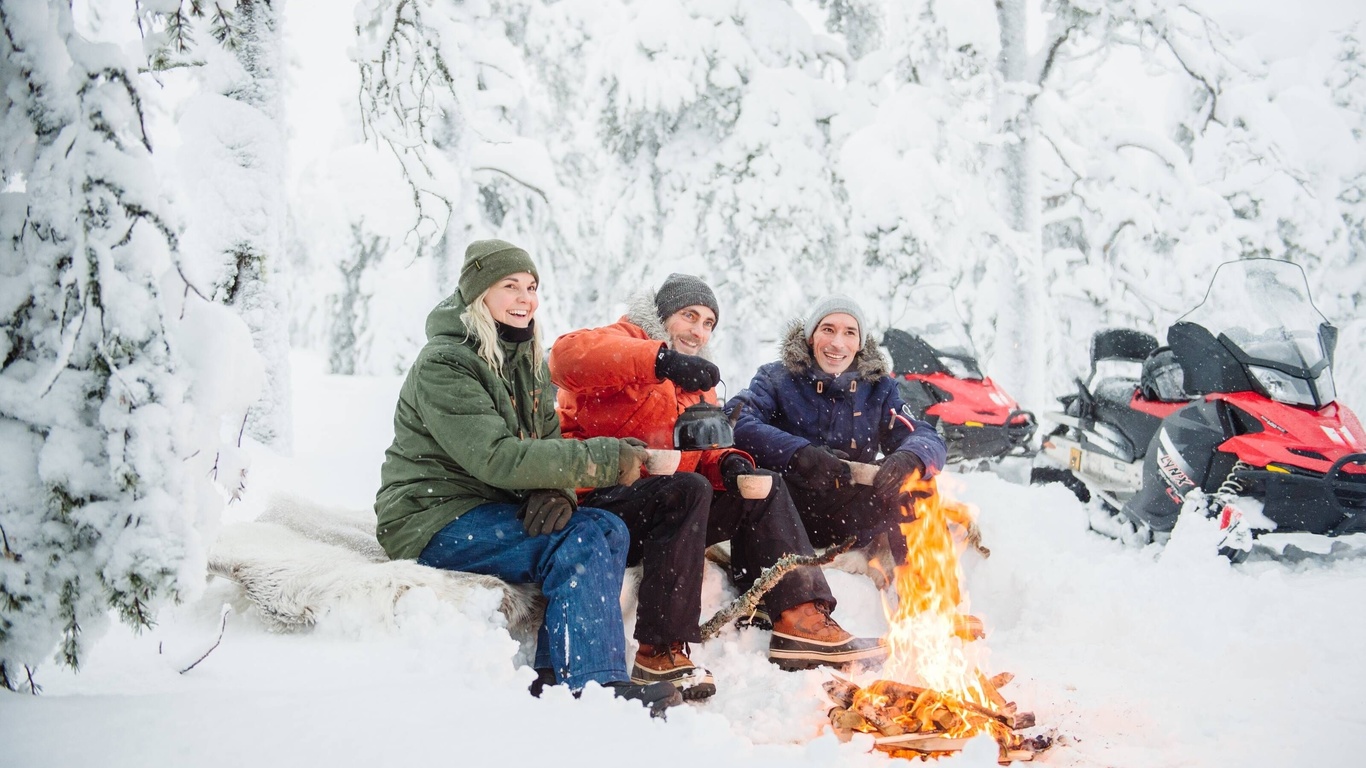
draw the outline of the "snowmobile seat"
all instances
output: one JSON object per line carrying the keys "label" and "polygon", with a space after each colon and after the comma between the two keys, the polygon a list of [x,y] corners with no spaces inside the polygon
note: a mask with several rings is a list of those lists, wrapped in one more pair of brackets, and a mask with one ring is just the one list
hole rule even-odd
{"label": "snowmobile seat", "polygon": [[1094,385],[1093,394],[1097,400],[1116,405],[1127,409],[1135,391],[1139,386],[1139,381],[1132,378],[1117,376],[1104,378]]}
{"label": "snowmobile seat", "polygon": [[1172,349],[1166,345],[1155,350],[1144,360],[1139,385],[1142,396],[1146,399],[1161,402],[1187,402],[1193,398],[1184,391],[1184,372]]}
{"label": "snowmobile seat", "polygon": [[1089,380],[1094,381],[1099,363],[1109,361],[1119,361],[1141,363],[1160,346],[1153,335],[1131,329],[1117,328],[1098,331],[1093,335],[1091,343],[1091,364]]}

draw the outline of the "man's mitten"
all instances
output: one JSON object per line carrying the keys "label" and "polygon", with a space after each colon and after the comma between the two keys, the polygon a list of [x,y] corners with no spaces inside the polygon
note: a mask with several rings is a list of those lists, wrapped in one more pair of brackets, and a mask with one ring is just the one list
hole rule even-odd
{"label": "man's mitten", "polygon": [[662,345],[656,358],[655,373],[658,378],[673,381],[682,391],[706,391],[712,389],[720,380],[720,372],[716,365],[699,356],[682,354],[670,349],[666,345]]}
{"label": "man's mitten", "polygon": [[794,453],[783,475],[789,484],[814,492],[828,491],[851,484],[851,470],[846,462],[847,454],[823,446],[807,445]]}
{"label": "man's mitten", "polygon": [[927,484],[916,488],[908,493],[901,490],[908,476],[914,473],[923,478],[925,469],[923,462],[915,454],[908,451],[895,451],[884,459],[874,479],[875,493],[884,505],[902,507],[912,504],[913,500],[930,496],[933,492],[932,487]]}
{"label": "man's mitten", "polygon": [[724,486],[729,492],[739,493],[737,478],[743,475],[752,474],[755,469],[754,464],[743,455],[736,453],[730,453],[723,458],[718,466]]}

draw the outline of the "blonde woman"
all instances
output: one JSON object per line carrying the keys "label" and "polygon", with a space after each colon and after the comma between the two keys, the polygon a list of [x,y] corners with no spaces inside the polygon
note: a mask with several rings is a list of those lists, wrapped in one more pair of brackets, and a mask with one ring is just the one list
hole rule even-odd
{"label": "blonde woman", "polygon": [[625,640],[619,601],[629,535],[619,518],[596,508],[576,507],[575,488],[629,485],[639,477],[644,448],[618,438],[562,439],[540,338],[533,318],[538,307],[538,272],[527,251],[500,240],[481,240],[468,246],[457,291],[431,311],[426,323],[428,340],[403,383],[395,412],[395,439],[386,453],[376,505],[378,538],[392,559],[414,559],[428,566],[493,575],[512,583],[540,583],[548,604],[535,655],[540,684],[562,683],[577,691],[590,681],[615,688],[618,696],[640,700],[657,712],[682,700],[673,685],[633,685],[625,668]]}

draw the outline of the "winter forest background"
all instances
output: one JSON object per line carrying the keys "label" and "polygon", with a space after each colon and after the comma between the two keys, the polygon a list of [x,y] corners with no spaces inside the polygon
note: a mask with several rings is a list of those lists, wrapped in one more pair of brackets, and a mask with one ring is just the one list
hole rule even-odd
{"label": "winter forest background", "polygon": [[1199,301],[1218,262],[1265,255],[1302,264],[1318,307],[1339,328],[1338,399],[1366,409],[1366,14],[1351,0],[1281,3],[1268,0],[362,0],[354,6],[322,0],[0,0],[0,170],[0,547],[0,684],[16,688],[53,653],[76,665],[112,606],[129,623],[145,624],[158,601],[194,590],[223,505],[248,482],[243,441],[290,453],[290,349],[316,351],[337,374],[390,375],[404,371],[422,343],[425,313],[453,289],[466,242],[495,235],[527,247],[541,268],[546,336],[615,320],[627,296],[677,270],[699,274],[716,288],[723,312],[713,347],[731,393],[774,355],[782,324],[827,291],[857,295],[878,329],[914,320],[910,289],[931,283],[951,290],[987,371],[1027,406],[1041,412],[1085,369],[1089,334],[1105,326],[1131,326],[1156,334]]}

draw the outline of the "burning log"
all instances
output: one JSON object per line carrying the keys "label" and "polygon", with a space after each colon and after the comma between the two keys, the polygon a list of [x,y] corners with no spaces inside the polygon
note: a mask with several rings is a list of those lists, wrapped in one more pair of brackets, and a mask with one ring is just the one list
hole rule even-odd
{"label": "burning log", "polygon": [[[978,672],[978,677],[981,687],[996,710],[1002,712],[1010,705],[999,692],[998,688],[1014,677],[1008,673],[1003,673],[988,679],[982,673]],[[1004,679],[1000,684],[996,682],[1004,677]]]}
{"label": "burning log", "polygon": [[1033,754],[1049,747],[1047,739],[1028,739],[1016,732],[1035,724],[1033,713],[1013,714],[1014,705],[1003,700],[993,683],[1010,681],[1009,675],[987,678],[979,673],[979,678],[991,704],[987,706],[929,689],[889,680],[876,680],[864,688],[839,677],[824,683],[824,690],[837,705],[829,713],[832,728],[841,740],[848,740],[855,731],[876,734],[875,747],[896,756],[914,757],[958,751],[973,735],[984,733],[991,735],[1000,744],[1002,761],[1032,759]]}
{"label": "burning log", "polygon": [[847,709],[853,706],[855,694],[860,690],[859,686],[849,681],[839,677],[835,677],[823,684],[823,689],[832,700],[841,707]]}
{"label": "burning log", "polygon": [[1005,723],[1014,730],[1021,730],[1035,726],[1036,721],[1034,714],[1030,712],[1017,713],[1015,703],[1005,700],[998,689],[1009,683],[1013,678],[1012,673],[1006,672],[987,678],[979,672],[979,678],[982,688],[992,703],[994,710],[999,714],[1005,716]]}
{"label": "burning log", "polygon": [[846,708],[836,707],[829,712],[829,716],[836,735],[842,743],[850,740],[854,731],[862,732],[866,731],[867,722],[858,714]]}
{"label": "burning log", "polygon": [[895,718],[890,711],[876,706],[871,702],[865,701],[856,705],[855,711],[860,717],[884,736],[896,736],[904,734],[906,730]]}
{"label": "burning log", "polygon": [[896,757],[916,759],[924,759],[926,755],[943,754],[959,751],[966,746],[968,739],[947,737],[942,734],[909,734],[903,737],[882,739],[876,746],[880,750],[885,751]]}

